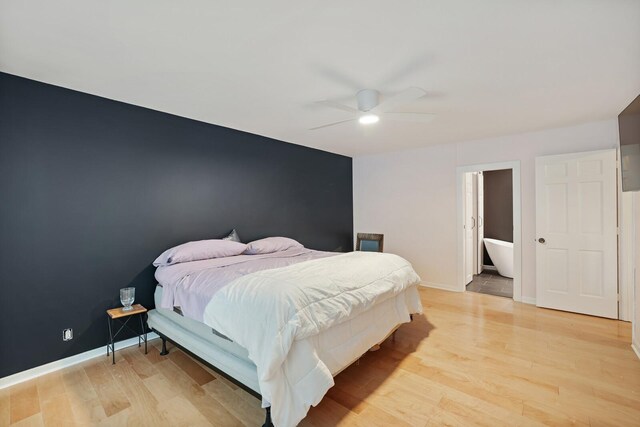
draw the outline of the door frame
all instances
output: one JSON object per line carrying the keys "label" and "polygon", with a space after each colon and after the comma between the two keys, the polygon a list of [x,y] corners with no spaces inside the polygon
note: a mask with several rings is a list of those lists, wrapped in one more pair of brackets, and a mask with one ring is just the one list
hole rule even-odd
{"label": "door frame", "polygon": [[[477,219],[475,217],[475,199],[474,176],[471,172],[463,175],[463,224],[464,242],[463,246],[464,252],[464,269],[463,273],[465,286],[472,281],[476,271],[475,265],[477,261],[475,254],[476,234]],[[469,194],[469,187],[471,187],[471,200],[468,200]],[[471,244],[468,244],[469,237],[471,240]],[[470,218],[473,221],[471,226]]]}
{"label": "door frame", "polygon": [[464,174],[471,172],[490,171],[495,170],[508,169],[512,169],[513,207],[514,269],[513,288],[513,300],[522,302],[522,222],[521,191],[521,168],[520,161],[508,161],[506,162],[501,162],[459,166],[456,169],[457,218],[456,222],[457,226],[457,254],[458,258],[457,263],[457,282],[456,291],[463,292],[466,290],[464,272],[464,197]]}
{"label": "door frame", "polygon": [[[476,198],[475,203],[475,211],[477,222],[475,237],[474,249],[476,253],[477,268],[476,269],[475,274],[479,274],[483,272],[484,254],[483,246],[484,230],[484,188],[483,190],[484,179],[483,172],[479,172],[474,175],[475,189],[475,194]],[[482,228],[482,240],[480,237],[480,231]]]}

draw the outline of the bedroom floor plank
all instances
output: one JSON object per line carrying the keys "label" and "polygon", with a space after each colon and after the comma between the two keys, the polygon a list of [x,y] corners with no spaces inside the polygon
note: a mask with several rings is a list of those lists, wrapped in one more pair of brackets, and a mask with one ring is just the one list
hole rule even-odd
{"label": "bedroom floor plank", "polygon": [[107,417],[111,416],[130,407],[130,403],[126,396],[122,390],[121,386],[111,374],[109,370],[105,365],[102,357],[95,359],[97,363],[88,364],[84,369],[103,407],[105,413]]}
{"label": "bedroom floor plank", "polygon": [[300,423],[298,427],[318,427],[344,425],[355,425],[354,419],[358,416],[330,398],[325,396],[322,401],[321,405],[317,407],[312,407],[304,420]]}
{"label": "bedroom floor plank", "polygon": [[207,384],[207,383],[216,379],[217,378],[206,370],[190,357],[181,351],[171,351],[168,357],[200,386]]}
{"label": "bedroom floor plank", "polygon": [[36,380],[30,380],[30,381],[17,385],[11,389],[10,396],[10,420],[12,424],[31,417],[40,413],[40,406]]}
{"label": "bedroom floor plank", "polygon": [[384,410],[372,405],[368,405],[358,416],[353,418],[353,426],[362,427],[374,426],[375,427],[386,427],[390,426],[399,427],[408,427],[412,425],[406,421],[396,417]]}
{"label": "bedroom floor plank", "polygon": [[160,413],[168,420],[171,426],[217,426],[217,420],[213,419],[209,420],[185,397],[178,395],[161,405],[159,409]]}
{"label": "bedroom floor plank", "polygon": [[121,386],[131,405],[131,416],[128,421],[132,425],[142,425],[146,423],[150,425],[163,425],[168,424],[166,420],[158,410],[158,402],[153,393],[149,390],[144,382],[137,374],[134,368],[125,360],[111,367],[112,374],[114,378]]}
{"label": "bedroom floor plank", "polygon": [[163,361],[164,357],[160,355],[160,349],[157,344],[161,342],[159,339],[149,341],[148,346],[148,354],[144,355],[147,360],[154,365]]}
{"label": "bedroom floor plank", "polygon": [[72,411],[76,424],[80,426],[95,426],[107,419],[104,409],[99,399],[95,398],[96,399],[84,400],[71,400]]}
{"label": "bedroom floor plank", "polygon": [[[394,340],[386,340],[378,351],[368,353],[335,378],[336,385],[299,426],[305,427],[354,426],[507,426],[574,425],[579,426],[640,425],[640,361],[630,348],[630,323],[542,309],[496,296],[473,293],[456,293],[420,288],[425,314],[399,329]],[[160,340],[149,341],[149,354],[136,347],[118,350],[116,366],[102,357],[0,391],[0,426],[80,425],[84,426],[169,425],[260,426],[265,415],[257,399],[174,347],[170,347],[170,357],[159,356]]]}
{"label": "bedroom floor plank", "polygon": [[[195,380],[179,367],[168,357],[165,361],[157,365],[159,370],[173,387],[177,387],[181,392],[178,397],[185,397],[206,419],[215,420],[216,427],[233,427],[244,425],[234,416],[219,402],[207,393]],[[170,352],[180,352],[175,347]],[[187,357],[184,353],[183,356]]]}
{"label": "bedroom floor plank", "polygon": [[10,425],[11,421],[10,414],[10,393],[9,389],[0,389],[0,426],[6,426]]}
{"label": "bedroom floor plank", "polygon": [[45,426],[42,415],[42,413],[38,413],[26,418],[25,418],[15,423],[11,424],[11,426],[16,427],[41,427]]}
{"label": "bedroom floor plank", "polygon": [[63,376],[63,372],[59,371],[40,377],[35,380],[38,392],[39,403],[41,407],[49,400],[55,398],[60,395],[65,393],[66,390],[64,385]]}
{"label": "bedroom floor plank", "polygon": [[149,391],[153,394],[157,401],[161,404],[166,401],[180,394],[180,391],[175,389],[167,379],[160,373],[144,379],[143,382]]}
{"label": "bedroom floor plank", "polygon": [[41,412],[44,424],[48,427],[53,426],[67,427],[79,426],[75,420],[72,409],[69,397],[64,391],[62,393],[52,397],[41,403]]}
{"label": "bedroom floor plank", "polygon": [[330,388],[326,395],[344,407],[357,414],[361,414],[363,411],[369,407],[369,404],[364,401],[363,399],[359,398],[345,390],[336,383],[334,387]]}
{"label": "bedroom floor plank", "polygon": [[137,374],[139,378],[144,379],[156,375],[158,372],[153,363],[152,363],[145,357],[144,352],[144,348],[132,347],[123,350],[123,355],[125,359]]}
{"label": "bedroom floor plank", "polygon": [[232,414],[246,426],[259,426],[264,421],[265,415],[264,411],[261,407],[260,402],[255,398],[251,396],[251,400],[248,400],[241,394],[229,387],[224,382],[216,380],[205,384],[203,387],[208,394],[218,401]]}
{"label": "bedroom floor plank", "polygon": [[98,399],[98,396],[82,365],[77,365],[63,370],[62,380],[63,381],[66,393],[70,396],[72,402],[80,402],[94,400]]}

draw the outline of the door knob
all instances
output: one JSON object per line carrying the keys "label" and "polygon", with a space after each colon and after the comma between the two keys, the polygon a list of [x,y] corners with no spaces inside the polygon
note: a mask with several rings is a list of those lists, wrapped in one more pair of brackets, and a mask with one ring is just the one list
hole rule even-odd
{"label": "door knob", "polygon": [[543,244],[547,241],[543,238],[539,238],[538,241],[539,243]]}

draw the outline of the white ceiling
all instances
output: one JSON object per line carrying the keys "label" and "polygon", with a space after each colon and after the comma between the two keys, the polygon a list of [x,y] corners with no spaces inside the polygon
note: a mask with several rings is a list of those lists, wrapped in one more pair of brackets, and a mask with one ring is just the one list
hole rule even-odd
{"label": "white ceiling", "polygon": [[[235,1],[115,0],[0,0],[0,69],[5,72],[183,116],[338,153],[353,155],[508,134],[614,117],[640,93],[640,0],[571,0],[309,1]],[[373,87],[388,96],[415,85],[431,93],[403,110],[439,114],[430,124],[383,122],[364,128],[355,122],[311,132],[308,128],[347,118],[350,114],[313,105],[315,101],[327,99],[353,103],[356,90]]]}

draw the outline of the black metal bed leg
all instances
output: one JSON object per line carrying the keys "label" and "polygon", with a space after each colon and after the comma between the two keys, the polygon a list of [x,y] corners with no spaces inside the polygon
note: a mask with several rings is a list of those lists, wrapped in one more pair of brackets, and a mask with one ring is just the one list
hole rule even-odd
{"label": "black metal bed leg", "polygon": [[114,336],[112,332],[112,320],[110,316],[108,316],[108,326],[110,338],[110,344],[108,344],[107,349],[107,356],[109,356],[109,347],[111,350],[112,360],[112,364],[116,365],[115,364],[115,353]]}
{"label": "black metal bed leg", "polygon": [[266,414],[266,418],[265,422],[262,427],[274,427],[274,426],[271,419],[271,409],[272,408],[268,407],[266,408],[265,409]]}
{"label": "black metal bed leg", "polygon": [[143,336],[143,340],[145,344],[145,354],[147,354],[147,334],[145,325],[143,321],[143,319],[144,313],[138,314],[139,318],[141,327],[141,335],[138,336],[139,342],[139,348],[141,345],[142,336]]}
{"label": "black metal bed leg", "polygon": [[162,350],[160,353],[161,356],[164,356],[169,354],[169,352],[166,347],[167,341],[165,337],[161,337],[162,341]]}

